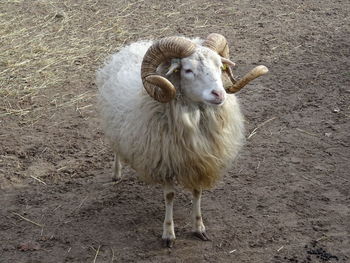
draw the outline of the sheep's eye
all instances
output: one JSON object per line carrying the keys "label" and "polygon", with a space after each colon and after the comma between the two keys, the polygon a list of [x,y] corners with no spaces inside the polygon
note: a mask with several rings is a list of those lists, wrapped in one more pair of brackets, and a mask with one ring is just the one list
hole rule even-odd
{"label": "sheep's eye", "polygon": [[194,72],[190,69],[186,69],[185,72],[187,74],[192,73]]}

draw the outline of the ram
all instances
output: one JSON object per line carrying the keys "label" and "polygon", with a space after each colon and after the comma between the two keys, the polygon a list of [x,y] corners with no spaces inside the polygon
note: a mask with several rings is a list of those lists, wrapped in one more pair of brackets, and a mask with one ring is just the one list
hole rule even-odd
{"label": "ram", "polygon": [[258,66],[238,81],[233,78],[231,67],[235,65],[229,58],[229,49],[226,39],[222,35],[213,33],[204,40],[181,37],[169,37],[156,41],[142,41],[133,43],[123,48],[111,58],[97,74],[97,83],[99,90],[99,106],[104,131],[112,146],[115,156],[113,172],[115,181],[121,177],[121,161],[129,164],[145,182],[163,185],[166,210],[162,238],[166,246],[171,247],[175,239],[173,215],[174,186],[178,184],[191,191],[193,195],[192,221],[194,234],[202,240],[208,240],[202,218],[200,205],[202,190],[213,187],[222,174],[230,167],[244,141],[244,130],[243,119],[237,99],[233,93],[238,91],[250,81],[268,71],[265,66]]}

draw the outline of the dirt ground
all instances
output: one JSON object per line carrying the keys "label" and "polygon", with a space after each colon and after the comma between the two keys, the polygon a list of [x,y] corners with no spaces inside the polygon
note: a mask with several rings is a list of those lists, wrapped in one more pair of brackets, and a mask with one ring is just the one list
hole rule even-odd
{"label": "dirt ground", "polygon": [[[349,180],[350,160],[350,97],[349,24],[350,2],[345,0],[247,1],[188,1],[52,0],[25,1],[2,0],[0,6],[0,262],[350,262],[350,185]],[[270,74],[257,80],[238,94],[245,117],[247,142],[233,168],[214,189],[204,192],[202,207],[205,225],[212,241],[203,242],[192,237],[190,223],[190,194],[177,188],[174,212],[177,241],[173,249],[163,248],[160,241],[164,211],[161,187],[150,186],[138,181],[136,173],[125,167],[123,181],[117,184],[110,183],[112,153],[104,141],[96,113],[94,74],[106,57],[133,40],[175,35],[204,36],[212,32],[224,34],[230,43],[232,59],[238,66],[234,74],[242,75],[257,64],[269,66]]]}

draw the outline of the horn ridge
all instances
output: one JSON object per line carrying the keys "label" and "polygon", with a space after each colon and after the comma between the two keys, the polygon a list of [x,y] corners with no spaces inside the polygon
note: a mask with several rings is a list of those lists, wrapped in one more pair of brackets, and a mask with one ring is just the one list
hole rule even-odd
{"label": "horn ridge", "polygon": [[141,76],[144,87],[150,96],[158,101],[163,102],[168,102],[174,98],[175,98],[176,92],[175,88],[172,83],[165,78],[156,73],[157,67],[163,62],[170,59],[175,58],[183,58],[188,56],[194,53],[196,46],[193,42],[187,39],[180,37],[167,37],[157,41],[149,48],[144,56],[141,67]]}
{"label": "horn ridge", "polygon": [[214,51],[215,51],[221,56],[228,59],[229,57],[229,47],[226,39],[223,35],[215,33],[212,33],[208,35],[206,39],[203,43],[202,45],[211,49]]}

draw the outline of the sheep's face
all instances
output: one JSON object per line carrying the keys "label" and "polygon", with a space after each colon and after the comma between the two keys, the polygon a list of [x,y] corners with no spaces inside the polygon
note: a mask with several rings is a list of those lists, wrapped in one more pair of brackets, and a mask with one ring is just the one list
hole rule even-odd
{"label": "sheep's face", "polygon": [[226,92],[223,86],[221,75],[222,73],[222,66],[221,57],[216,52],[204,47],[198,47],[195,53],[188,57],[181,59],[181,63],[180,76],[181,76],[180,85],[183,94],[191,100],[195,102],[200,102],[212,105],[222,105],[226,98]]}

